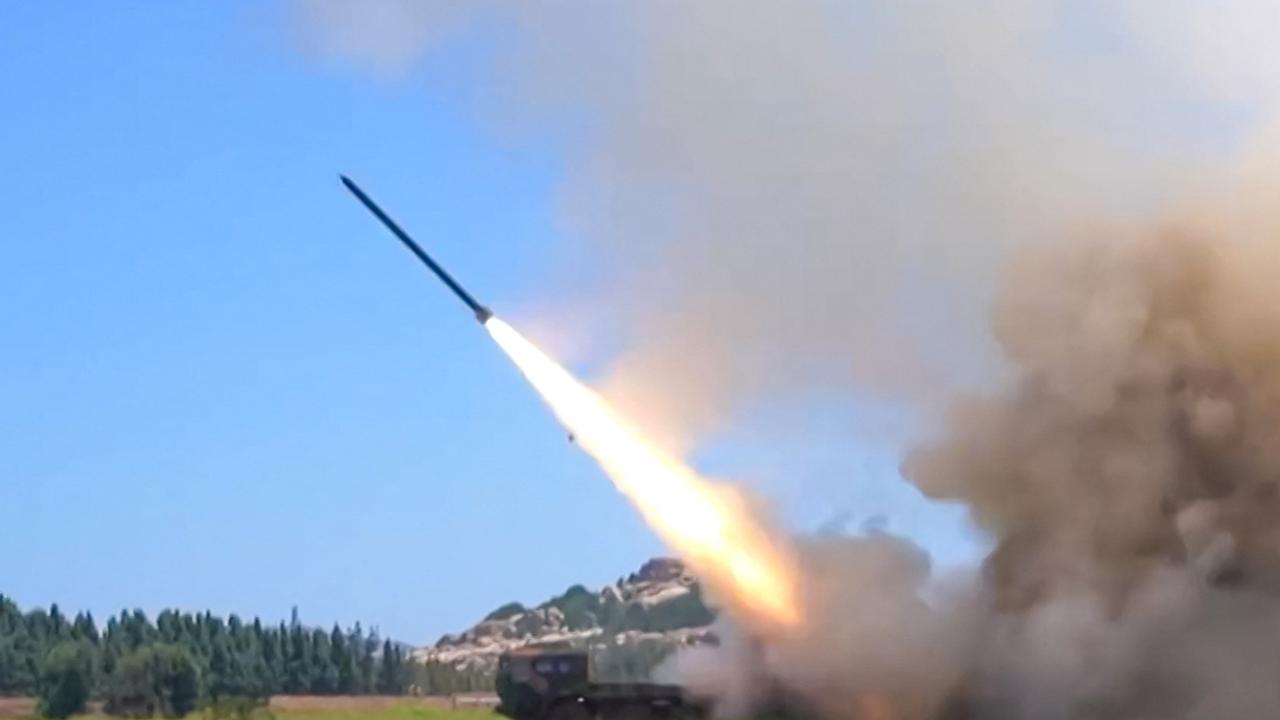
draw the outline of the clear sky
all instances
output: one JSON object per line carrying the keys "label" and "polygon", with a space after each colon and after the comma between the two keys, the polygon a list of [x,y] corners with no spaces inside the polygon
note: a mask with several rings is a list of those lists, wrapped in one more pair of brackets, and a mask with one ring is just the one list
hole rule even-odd
{"label": "clear sky", "polygon": [[[600,472],[568,442],[538,401],[474,322],[337,183],[341,171],[357,180],[485,301],[499,309],[529,307],[557,293],[546,250],[556,239],[553,202],[562,151],[553,141],[500,142],[452,91],[477,70],[473,47],[454,47],[399,81],[382,81],[315,62],[296,50],[279,10],[260,3],[11,3],[0,4],[0,497],[1,590],[25,606],[57,602],[66,610],[176,607],[282,618],[297,604],[305,622],[369,623],[400,639],[418,644],[462,627],[507,600],[538,601],[576,581],[599,585],[628,572],[663,549]],[[897,484],[892,454],[848,450],[813,459],[779,495],[801,494],[806,477],[852,467],[884,480],[821,507],[789,507],[789,518],[806,529],[857,501],[856,518],[920,506]],[[729,445],[708,454],[723,467],[749,467],[763,451]],[[894,525],[928,538],[935,515],[909,511]]]}

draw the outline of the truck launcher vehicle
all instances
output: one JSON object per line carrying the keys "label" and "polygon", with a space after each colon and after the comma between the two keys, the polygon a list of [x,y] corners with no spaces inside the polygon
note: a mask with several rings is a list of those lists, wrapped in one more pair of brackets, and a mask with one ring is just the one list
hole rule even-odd
{"label": "truck launcher vehicle", "polygon": [[496,678],[496,688],[500,701],[498,712],[514,720],[699,720],[709,715],[709,707],[692,696],[682,686],[665,684],[598,682],[592,679],[590,658],[585,651],[565,648],[528,647],[510,651],[500,656]]}

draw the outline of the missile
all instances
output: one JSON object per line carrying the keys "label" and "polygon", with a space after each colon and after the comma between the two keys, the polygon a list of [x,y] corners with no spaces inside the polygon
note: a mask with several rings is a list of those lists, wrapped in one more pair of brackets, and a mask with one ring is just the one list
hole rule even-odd
{"label": "missile", "polygon": [[493,314],[491,310],[479,303],[446,271],[438,264],[366,194],[351,180],[344,175],[340,175],[341,183],[377,218],[470,309],[481,324],[485,324]]}

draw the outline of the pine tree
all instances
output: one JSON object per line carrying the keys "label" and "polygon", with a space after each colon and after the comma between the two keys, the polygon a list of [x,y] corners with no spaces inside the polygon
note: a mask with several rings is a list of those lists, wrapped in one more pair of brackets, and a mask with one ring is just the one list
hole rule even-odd
{"label": "pine tree", "polygon": [[335,622],[330,635],[330,656],[331,662],[336,671],[336,682],[334,690],[337,694],[355,694],[355,660],[349,647],[347,637]]}
{"label": "pine tree", "polygon": [[88,612],[76,614],[70,633],[73,640],[84,640],[95,646],[99,644],[100,638],[92,614]]}
{"label": "pine tree", "polygon": [[287,694],[304,694],[310,690],[310,668],[309,664],[310,656],[308,636],[302,629],[301,624],[296,622],[290,625],[289,632],[288,651],[283,682],[283,691]]}
{"label": "pine tree", "polygon": [[376,630],[372,630],[364,639],[361,650],[359,666],[360,670],[359,679],[362,688],[361,693],[373,693],[377,691],[377,665],[375,657],[379,644]]}
{"label": "pine tree", "polygon": [[310,645],[311,652],[309,660],[311,683],[311,693],[319,695],[328,695],[336,692],[337,680],[337,670],[332,660],[332,656],[329,636],[322,630],[318,628],[312,631]]}
{"label": "pine tree", "polygon": [[[399,694],[412,682],[419,682],[414,665],[394,643],[379,639],[376,632],[367,634],[359,624],[346,631],[336,625],[328,632],[303,626],[295,608],[288,624],[266,627],[256,617],[249,624],[232,614],[225,620],[209,612],[187,613],[164,609],[151,623],[141,610],[125,610],[109,617],[100,631],[90,613],[78,613],[70,621],[57,605],[23,613],[13,601],[0,594],[0,695],[32,695],[43,687],[53,687],[44,667],[52,649],[60,643],[89,648],[90,691],[128,712],[165,712],[171,701],[136,694],[164,667],[176,667],[173,683],[189,688],[195,682],[206,699],[259,698],[281,693],[366,694],[372,692]],[[68,689],[78,676],[68,675]],[[194,674],[185,672],[188,661]],[[59,657],[72,651],[60,650]]]}
{"label": "pine tree", "polygon": [[400,654],[399,649],[388,640],[384,641],[379,667],[377,685],[378,693],[386,695],[397,695],[403,691]]}

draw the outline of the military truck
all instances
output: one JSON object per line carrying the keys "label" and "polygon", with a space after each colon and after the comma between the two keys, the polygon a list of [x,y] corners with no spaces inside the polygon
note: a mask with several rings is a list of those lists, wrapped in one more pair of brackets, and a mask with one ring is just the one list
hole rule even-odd
{"label": "military truck", "polygon": [[590,658],[585,651],[567,648],[530,647],[510,651],[500,656],[495,683],[500,702],[498,712],[514,720],[698,720],[709,715],[708,708],[691,696],[681,686],[651,683],[625,683],[597,682],[592,679]]}

